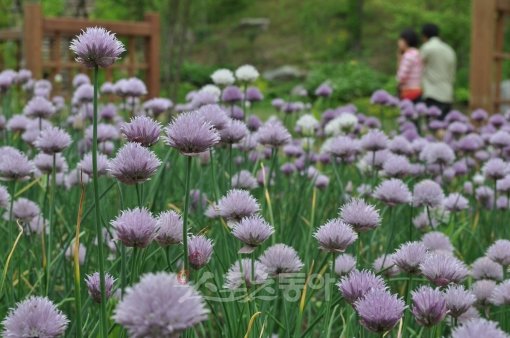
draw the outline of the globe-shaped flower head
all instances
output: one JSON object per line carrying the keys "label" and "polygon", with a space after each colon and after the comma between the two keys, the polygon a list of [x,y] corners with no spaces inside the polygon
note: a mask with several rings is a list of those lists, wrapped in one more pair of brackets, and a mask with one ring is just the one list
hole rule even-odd
{"label": "globe-shaped flower head", "polygon": [[129,142],[136,142],[140,144],[145,147],[149,147],[153,145],[158,142],[160,136],[160,132],[161,128],[159,123],[149,117],[143,116],[137,116],[128,123],[123,124],[120,129],[121,132],[126,138]]}
{"label": "globe-shaped flower head", "polygon": [[45,129],[41,132],[39,136],[34,143],[34,144],[38,149],[47,154],[53,154],[61,152],[69,146],[71,142],[71,138],[69,134],[65,131],[57,127],[51,127]]}
{"label": "globe-shaped flower head", "polygon": [[88,67],[91,68],[98,66],[103,68],[111,66],[120,56],[125,50],[124,45],[116,38],[114,33],[112,33],[101,27],[89,27],[74,39],[71,42],[70,48],[76,55],[76,61],[82,63]]}
{"label": "globe-shaped flower head", "polygon": [[46,297],[37,297],[33,296],[25,300],[16,304],[16,308],[12,309],[2,323],[4,328],[2,336],[15,338],[20,337],[59,337],[64,334],[69,322],[66,316]]}
{"label": "globe-shaped flower head", "polygon": [[333,252],[343,252],[356,240],[358,236],[356,232],[350,227],[352,226],[346,224],[342,221],[338,219],[334,219],[329,221],[318,229],[314,235],[318,242],[321,249],[326,251]]}
{"label": "globe-shaped flower head", "polygon": [[[98,272],[89,275],[85,278],[85,282],[87,286],[88,292],[91,298],[97,303],[101,303],[100,280],[100,276]],[[106,273],[105,276],[105,289],[106,299],[110,298],[115,280],[110,274]]]}
{"label": "globe-shaped flower head", "polygon": [[140,282],[127,290],[126,294],[115,310],[114,317],[115,322],[127,329],[130,337],[137,338],[179,337],[182,332],[207,318],[207,310],[202,296],[191,286],[180,281],[175,274],[161,272],[155,274],[151,273],[142,276]]}
{"label": "globe-shaped flower head", "polygon": [[154,153],[141,145],[137,143],[127,143],[119,150],[115,158],[110,161],[109,172],[120,181],[126,184],[134,184],[144,182],[153,176],[161,163],[160,161]]}
{"label": "globe-shaped flower head", "polygon": [[417,290],[412,292],[412,301],[413,303],[412,312],[416,320],[420,325],[427,326],[432,326],[437,324],[445,318],[447,311],[446,300],[444,295],[440,290],[432,288],[428,286],[422,286]]}
{"label": "globe-shaped flower head", "polygon": [[166,129],[167,138],[166,139],[167,144],[174,148],[175,148],[185,155],[188,156],[196,155],[205,151],[219,142],[220,138],[218,133],[211,123],[203,118],[199,112],[195,111],[191,112],[185,113],[179,115],[170,123]]}
{"label": "globe-shaped flower head", "polygon": [[156,235],[157,225],[157,221],[146,208],[137,208],[123,211],[116,219],[111,222],[112,226],[115,230],[118,238],[125,245],[129,247],[144,248],[149,245]]}
{"label": "globe-shaped flower head", "polygon": [[403,300],[385,290],[376,288],[368,292],[366,296],[356,302],[354,306],[360,317],[361,324],[371,331],[378,333],[384,333],[392,329],[402,317],[405,308],[405,304]]}
{"label": "globe-shaped flower head", "polygon": [[260,258],[260,262],[266,267],[266,270],[271,276],[275,276],[285,274],[289,274],[298,272],[303,268],[303,264],[296,251],[296,250],[289,246],[284,244],[275,244],[267,249]]}
{"label": "globe-shaped flower head", "polygon": [[373,205],[367,204],[364,200],[360,199],[352,199],[351,201],[341,207],[340,214],[341,218],[344,222],[348,224],[357,232],[364,232],[375,228],[380,225],[380,216],[378,211]]}
{"label": "globe-shaped flower head", "polygon": [[238,239],[246,245],[242,249],[241,247],[240,253],[250,253],[254,251],[256,247],[260,245],[273,234],[274,230],[261,216],[257,215],[247,217],[243,218],[232,230],[232,235]]}

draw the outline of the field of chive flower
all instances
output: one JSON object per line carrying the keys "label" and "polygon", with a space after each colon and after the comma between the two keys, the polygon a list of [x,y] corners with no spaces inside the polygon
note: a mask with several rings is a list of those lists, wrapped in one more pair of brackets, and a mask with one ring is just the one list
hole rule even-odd
{"label": "field of chive flower", "polygon": [[[254,113],[265,97],[255,85],[260,72],[248,64],[234,70],[220,69],[211,74],[211,84],[188,94],[184,103],[175,104],[164,98],[145,99],[146,85],[137,78],[120,79],[114,83],[98,83],[102,71],[120,58],[125,48],[113,34],[101,28],[89,28],[70,43],[77,60],[90,69],[89,75],[79,74],[73,78],[73,95],[69,99],[53,95],[50,81],[32,78],[30,71],[1,71],[0,160],[1,259],[0,302],[1,333],[5,337],[397,337],[509,338],[510,326],[510,164],[510,117],[478,110],[467,114],[453,110],[442,120],[438,109],[397,99],[384,91],[374,92],[371,102],[380,108],[381,119],[364,115],[353,105],[330,107],[328,98],[335,89],[325,83],[300,101],[289,97],[273,99],[263,119]],[[397,119],[386,117],[388,110],[401,111]]]}

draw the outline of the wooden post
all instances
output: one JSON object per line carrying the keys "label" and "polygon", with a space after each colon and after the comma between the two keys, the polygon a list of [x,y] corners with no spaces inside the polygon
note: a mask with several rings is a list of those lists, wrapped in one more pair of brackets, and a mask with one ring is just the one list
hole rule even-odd
{"label": "wooden post", "polygon": [[495,63],[494,74],[494,94],[493,107],[495,113],[499,112],[500,105],[501,91],[501,86],[503,67],[503,63],[504,59],[498,56],[498,54],[504,54],[505,17],[505,13],[498,11],[497,14],[497,21],[495,27],[496,28],[495,35],[495,44],[493,54],[493,59]]}
{"label": "wooden post", "polygon": [[24,16],[23,39],[25,66],[28,69],[32,71],[32,74],[35,79],[41,78],[42,74],[42,51],[43,29],[43,23],[42,10],[40,4],[36,3],[29,3],[24,6]]}
{"label": "wooden post", "polygon": [[159,96],[160,88],[160,65],[159,61],[160,53],[160,19],[158,14],[154,13],[147,13],[145,16],[145,21],[149,23],[151,27],[151,33],[146,42],[146,49],[145,54],[146,64],[148,65],[147,69],[146,82],[148,86],[148,98],[151,98]]}

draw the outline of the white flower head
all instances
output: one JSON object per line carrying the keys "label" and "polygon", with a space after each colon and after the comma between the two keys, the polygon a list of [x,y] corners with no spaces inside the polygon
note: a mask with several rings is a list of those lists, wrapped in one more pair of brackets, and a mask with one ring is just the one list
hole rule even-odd
{"label": "white flower head", "polygon": [[485,182],[485,178],[483,174],[478,173],[473,176],[473,182],[477,185],[481,185]]}
{"label": "white flower head", "polygon": [[217,69],[211,76],[212,81],[217,85],[224,86],[230,85],[234,83],[235,81],[234,75],[233,72],[228,69]]}
{"label": "white flower head", "polygon": [[313,136],[318,128],[319,126],[319,122],[313,115],[309,114],[304,114],[306,115],[303,115],[297,120],[296,125],[297,128],[303,135],[308,136]]}
{"label": "white flower head", "polygon": [[212,94],[218,101],[221,94],[221,89],[215,85],[209,84],[207,84],[200,89],[200,92],[206,92]]}
{"label": "white flower head", "polygon": [[239,81],[244,82],[252,82],[256,80],[259,76],[260,75],[256,68],[251,65],[243,65],[236,69],[235,74],[236,77]]}

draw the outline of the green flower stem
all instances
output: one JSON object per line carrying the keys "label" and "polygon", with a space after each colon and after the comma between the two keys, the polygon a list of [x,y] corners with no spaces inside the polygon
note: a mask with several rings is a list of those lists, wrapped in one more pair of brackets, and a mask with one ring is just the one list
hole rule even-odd
{"label": "green flower stem", "polygon": [[100,218],[100,204],[98,179],[97,164],[97,150],[98,146],[97,135],[98,113],[98,66],[96,65],[93,73],[94,79],[93,114],[93,131],[92,154],[93,184],[95,208],[94,206],[95,214],[95,223],[98,247],[97,248],[99,265],[100,287],[101,298],[100,309],[101,337],[106,338],[108,337],[108,323],[106,307],[105,280],[105,269],[102,226]]}
{"label": "green flower stem", "polygon": [[47,296],[49,292],[49,288],[51,277],[51,257],[52,243],[54,235],[56,228],[54,222],[55,197],[56,183],[56,154],[53,154],[53,159],[51,179],[50,190],[49,220],[48,224],[49,228],[49,233],[47,247],[47,261],[45,274],[46,276],[46,286],[45,293]]}
{"label": "green flower stem", "polygon": [[187,279],[187,275],[189,272],[188,241],[187,235],[188,231],[188,214],[189,206],[190,186],[192,157],[187,155],[186,160],[186,169],[185,192],[185,196],[183,218],[183,248],[184,271],[183,277]]}

